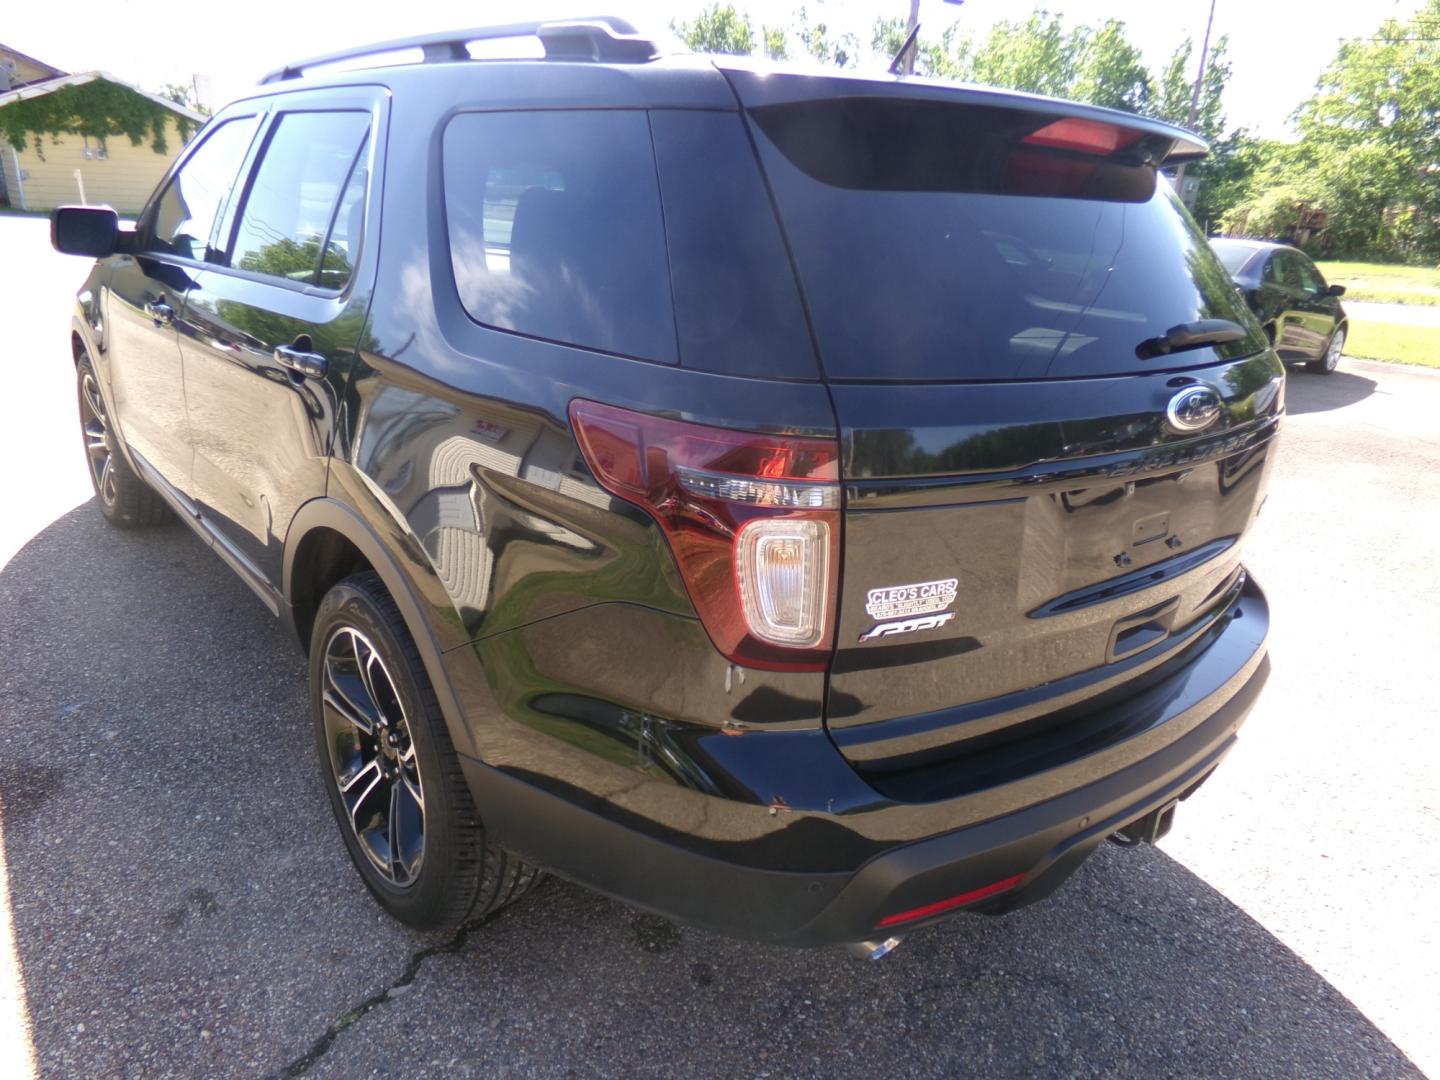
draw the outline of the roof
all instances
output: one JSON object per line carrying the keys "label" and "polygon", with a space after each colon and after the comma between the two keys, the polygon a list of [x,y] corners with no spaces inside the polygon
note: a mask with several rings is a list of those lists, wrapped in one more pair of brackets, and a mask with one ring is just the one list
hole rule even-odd
{"label": "roof", "polygon": [[50,73],[41,80],[34,80],[30,83],[20,85],[32,85],[36,82],[67,74],[62,70],[0,42],[0,54],[5,54],[44,70]]}
{"label": "roof", "polygon": [[1218,244],[1239,249],[1246,249],[1256,252],[1264,250],[1294,250],[1294,246],[1283,242],[1269,241],[1250,238],[1222,237],[1209,237],[1209,242],[1213,245]]}
{"label": "roof", "polygon": [[204,115],[163,97],[140,88],[107,72],[98,70],[54,78],[22,86],[0,94],[0,108],[21,101],[45,95],[66,86],[77,86],[100,80],[121,86],[134,92],[186,119],[197,124],[202,123],[208,118]]}

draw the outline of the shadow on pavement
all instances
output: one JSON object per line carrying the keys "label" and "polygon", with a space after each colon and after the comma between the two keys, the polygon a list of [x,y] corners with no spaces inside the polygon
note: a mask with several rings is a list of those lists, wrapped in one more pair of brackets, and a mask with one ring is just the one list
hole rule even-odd
{"label": "shadow on pavement", "polygon": [[1376,382],[1372,379],[1340,369],[1325,376],[1292,369],[1287,376],[1286,395],[1286,410],[1293,415],[1339,409],[1356,403],[1370,396],[1376,389]]}
{"label": "shadow on pavement", "polygon": [[301,1066],[312,1075],[788,1075],[1419,1075],[1401,1053],[1334,989],[1259,925],[1160,851],[1103,849],[1057,897],[1003,919],[964,918],[914,935],[893,957],[870,965],[835,952],[796,952],[744,944],[681,928],[554,880],[517,907],[449,942],[423,942],[380,915],[347,863],[314,764],[300,653],[238,580],[183,528],[118,534],[87,503],[37,535],[0,574],[0,827],[33,1040],[42,1075],[248,1075]]}

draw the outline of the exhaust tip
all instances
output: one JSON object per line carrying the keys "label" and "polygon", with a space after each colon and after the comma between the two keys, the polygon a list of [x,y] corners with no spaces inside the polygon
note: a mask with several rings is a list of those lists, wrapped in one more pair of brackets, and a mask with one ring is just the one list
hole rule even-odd
{"label": "exhaust tip", "polygon": [[843,947],[853,956],[870,961],[879,960],[892,952],[900,945],[902,938],[893,936],[879,941],[863,941],[849,943]]}

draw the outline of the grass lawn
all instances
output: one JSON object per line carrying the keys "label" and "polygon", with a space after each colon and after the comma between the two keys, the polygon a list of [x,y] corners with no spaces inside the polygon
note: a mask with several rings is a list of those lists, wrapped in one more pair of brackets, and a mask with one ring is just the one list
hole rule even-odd
{"label": "grass lawn", "polygon": [[1440,367],[1440,327],[1433,327],[1355,320],[1351,320],[1349,337],[1345,349],[1345,355],[1433,367]]}
{"label": "grass lawn", "polygon": [[1322,261],[1317,263],[1327,281],[1347,285],[1346,299],[1371,302],[1428,305],[1440,305],[1440,270],[1434,267],[1341,261]]}

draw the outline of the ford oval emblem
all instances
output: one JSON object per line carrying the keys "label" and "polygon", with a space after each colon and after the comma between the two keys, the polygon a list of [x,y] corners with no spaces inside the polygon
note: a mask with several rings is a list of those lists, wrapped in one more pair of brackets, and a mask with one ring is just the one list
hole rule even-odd
{"label": "ford oval emblem", "polygon": [[1222,411],[1222,401],[1219,394],[1212,388],[1201,385],[1192,385],[1182,390],[1171,399],[1166,408],[1166,417],[1169,424],[1176,432],[1191,433],[1203,430],[1215,423]]}

